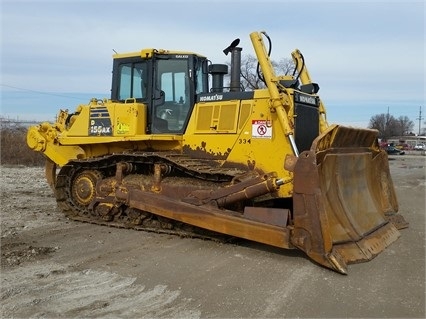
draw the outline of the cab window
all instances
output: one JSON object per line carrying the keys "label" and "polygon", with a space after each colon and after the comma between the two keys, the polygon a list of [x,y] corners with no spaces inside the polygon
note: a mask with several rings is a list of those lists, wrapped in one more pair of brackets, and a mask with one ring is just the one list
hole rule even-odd
{"label": "cab window", "polygon": [[147,68],[146,63],[128,63],[119,65],[119,73],[120,75],[118,97],[119,100],[124,100],[130,98],[134,98],[141,101],[146,99],[147,91],[147,83],[148,79],[147,74]]}

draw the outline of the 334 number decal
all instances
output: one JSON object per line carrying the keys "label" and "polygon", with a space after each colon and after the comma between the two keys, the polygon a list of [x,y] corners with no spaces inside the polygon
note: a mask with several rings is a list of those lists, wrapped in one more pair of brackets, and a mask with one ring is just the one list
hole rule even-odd
{"label": "334 number decal", "polygon": [[251,140],[249,139],[239,139],[238,142],[240,144],[251,144]]}

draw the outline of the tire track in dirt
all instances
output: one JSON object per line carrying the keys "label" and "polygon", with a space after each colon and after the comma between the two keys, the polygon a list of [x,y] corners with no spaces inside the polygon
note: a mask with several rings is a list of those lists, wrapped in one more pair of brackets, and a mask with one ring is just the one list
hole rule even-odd
{"label": "tire track in dirt", "polygon": [[7,272],[7,276],[2,276],[1,307],[1,318],[71,318],[75,317],[84,318],[96,317],[109,318],[200,318],[201,312],[196,309],[190,309],[188,305],[192,299],[180,298],[180,290],[171,290],[165,285],[157,285],[149,288],[135,282],[136,278],[123,276],[105,271],[98,271],[90,269],[78,270],[60,265],[51,264],[47,269],[46,265],[22,267]]}

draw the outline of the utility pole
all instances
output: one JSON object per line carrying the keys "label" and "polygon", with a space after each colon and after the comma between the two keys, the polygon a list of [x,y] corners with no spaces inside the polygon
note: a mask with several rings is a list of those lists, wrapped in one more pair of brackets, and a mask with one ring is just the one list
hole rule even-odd
{"label": "utility pole", "polygon": [[422,115],[422,108],[420,105],[419,112],[419,116],[420,117],[416,118],[419,122],[419,129],[418,136],[420,136],[421,132],[421,122],[423,118]]}

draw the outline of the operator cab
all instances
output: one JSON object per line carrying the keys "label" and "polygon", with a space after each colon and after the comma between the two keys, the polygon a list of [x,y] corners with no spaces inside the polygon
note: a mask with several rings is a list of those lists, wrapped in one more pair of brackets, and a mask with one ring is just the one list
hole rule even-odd
{"label": "operator cab", "polygon": [[169,51],[149,49],[133,54],[122,55],[118,54],[114,56],[113,73],[111,95],[111,100],[123,103],[131,103],[136,102],[146,104],[148,123],[146,130],[148,134],[158,134],[165,133],[182,134],[185,130],[194,105],[197,94],[208,92],[207,58],[191,53],[173,52]]}

